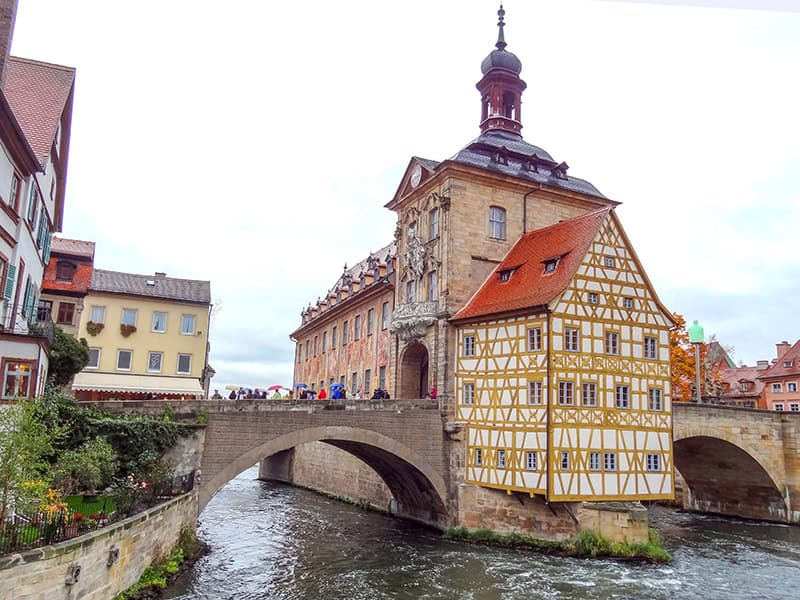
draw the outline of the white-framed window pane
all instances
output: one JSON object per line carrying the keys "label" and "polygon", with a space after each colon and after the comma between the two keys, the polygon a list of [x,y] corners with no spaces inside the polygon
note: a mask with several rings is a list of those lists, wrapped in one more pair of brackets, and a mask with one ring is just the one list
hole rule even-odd
{"label": "white-framed window pane", "polygon": [[569,470],[570,466],[570,461],[569,452],[563,450],[560,457],[560,468],[563,470]]}
{"label": "white-framed window pane", "polygon": [[467,357],[471,357],[475,355],[475,336],[464,336],[463,356]]}
{"label": "white-framed window pane", "polygon": [[92,306],[91,311],[91,318],[90,320],[94,323],[105,323],[105,306]]}
{"label": "white-framed window pane", "polygon": [[784,411],[784,404],[782,403],[775,403],[774,406],[774,410],[777,411]]}
{"label": "white-framed window pane", "polygon": [[429,239],[434,239],[438,237],[439,231],[439,213],[438,208],[434,208],[429,212],[430,218],[430,234]]}
{"label": "white-framed window pane", "polygon": [[167,323],[167,313],[163,312],[153,312],[152,332],[165,332]]}
{"label": "white-framed window pane", "polygon": [[354,333],[353,340],[359,340],[361,336],[361,315],[356,315],[354,322]]}
{"label": "white-framed window pane", "polygon": [[633,307],[633,299],[630,297],[627,297],[623,298],[623,307],[626,309],[632,309]]}
{"label": "white-framed window pane", "polygon": [[646,467],[647,471],[661,471],[660,460],[660,456],[657,454],[648,454],[646,461]]}
{"label": "white-framed window pane", "polygon": [[790,406],[790,411],[793,412],[800,412],[800,403],[791,403]]}
{"label": "white-framed window pane", "polygon": [[489,214],[489,223],[490,237],[496,239],[506,239],[506,234],[505,224],[506,220],[506,210],[500,207],[490,207]]}
{"label": "white-framed window pane", "polygon": [[193,335],[195,330],[195,315],[182,315],[181,324],[181,333],[185,335]]}
{"label": "white-framed window pane", "polygon": [[600,452],[591,452],[589,456],[589,469],[592,471],[600,471]]}
{"label": "white-framed window pane", "polygon": [[389,302],[384,302],[382,306],[382,319],[381,326],[382,330],[388,329],[389,319]]}
{"label": "white-framed window pane", "polygon": [[566,327],[564,335],[565,347],[565,351],[570,351],[577,352],[579,348],[579,332],[577,328]]}
{"label": "white-framed window pane", "polygon": [[137,318],[137,310],[133,309],[123,309],[122,313],[122,317],[121,324],[126,325],[135,326]]}
{"label": "white-framed window pane", "polygon": [[162,364],[163,354],[160,352],[150,352],[148,356],[148,372],[161,372],[162,368]]}
{"label": "white-framed window pane", "polygon": [[191,371],[191,355],[185,354],[178,354],[178,363],[177,372],[181,374],[189,374]]}
{"label": "white-framed window pane", "polygon": [[506,451],[502,449],[498,450],[498,454],[497,467],[500,469],[504,469],[506,466]]}
{"label": "white-framed window pane", "polygon": [[648,390],[649,402],[649,410],[654,411],[660,411],[663,409],[662,400],[662,390],[660,389],[652,388]]}
{"label": "white-framed window pane", "polygon": [[416,302],[416,280],[412,280],[407,282],[406,287],[406,303],[412,303]]}
{"label": "white-framed window pane", "polygon": [[89,348],[89,361],[87,364],[87,368],[99,368],[100,352],[100,348]]}
{"label": "white-framed window pane", "polygon": [[598,295],[595,293],[589,293],[588,298],[589,303],[592,304],[597,304],[598,302]]}
{"label": "white-framed window pane", "polygon": [[126,350],[118,350],[117,367],[118,370],[131,370],[132,351]]}
{"label": "white-framed window pane", "polygon": [[597,388],[595,383],[583,383],[582,386],[582,405],[587,406],[596,406]]}
{"label": "white-framed window pane", "polygon": [[573,405],[573,382],[565,382],[561,381],[563,382],[559,382],[559,405]]}
{"label": "white-framed window pane", "polygon": [[542,381],[528,381],[529,390],[528,399],[528,404],[533,404],[537,405],[542,403]]}
{"label": "white-framed window pane", "polygon": [[466,405],[470,405],[474,404],[474,391],[475,391],[473,383],[465,383],[463,390],[463,403]]}
{"label": "white-framed window pane", "polygon": [[655,359],[657,355],[657,343],[656,338],[650,337],[644,337],[644,350],[645,358],[650,359]]}
{"label": "white-framed window pane", "polygon": [[626,409],[629,408],[629,388],[626,386],[616,386],[615,401],[616,399],[616,408]]}
{"label": "white-framed window pane", "polygon": [[617,466],[616,465],[616,453],[604,453],[604,471],[616,471]]}
{"label": "white-framed window pane", "polygon": [[536,452],[528,451],[530,452],[526,452],[526,469],[532,471],[537,469],[537,456]]}
{"label": "white-framed window pane", "polygon": [[474,452],[474,463],[477,467],[482,465],[482,449],[478,448],[476,448]]}
{"label": "white-framed window pane", "polygon": [[798,392],[797,391],[797,383],[795,382],[789,382],[791,383],[787,383],[787,392],[792,393]]}
{"label": "white-framed window pane", "polygon": [[428,301],[433,301],[437,300],[438,296],[437,279],[437,274],[434,270],[428,274]]}
{"label": "white-framed window pane", "polygon": [[367,315],[367,335],[373,335],[375,316],[375,312],[373,308],[369,308]]}
{"label": "white-framed window pane", "polygon": [[542,347],[542,332],[541,328],[528,328],[528,351],[530,352],[541,351]]}
{"label": "white-framed window pane", "polygon": [[605,332],[605,353],[615,355],[619,353],[618,338],[618,334],[615,332]]}
{"label": "white-framed window pane", "polygon": [[772,384],[772,392],[775,393],[781,393],[782,391],[782,384],[780,383],[776,383]]}

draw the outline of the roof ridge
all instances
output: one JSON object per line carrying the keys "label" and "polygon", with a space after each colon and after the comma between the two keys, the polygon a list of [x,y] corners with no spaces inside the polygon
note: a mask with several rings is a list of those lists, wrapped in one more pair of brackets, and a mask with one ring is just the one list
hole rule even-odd
{"label": "roof ridge", "polygon": [[156,273],[150,274],[133,273],[106,269],[94,268],[94,272],[99,272],[103,273],[127,275],[132,276],[147,278],[161,277],[161,278],[174,280],[195,282],[202,283],[210,283],[210,280],[195,279],[167,276],[168,275],[158,276],[154,274]]}
{"label": "roof ridge", "polygon": [[74,74],[76,72],[76,68],[70,66],[47,62],[35,59],[26,58],[12,55],[13,56],[9,56],[9,60],[13,61],[20,62],[53,68],[65,71],[66,72],[70,72]]}
{"label": "roof ridge", "polygon": [[523,234],[520,238],[520,240],[525,237],[529,236],[533,234],[545,232],[553,229],[585,219],[589,217],[593,217],[604,212],[609,212],[614,208],[611,206],[607,206],[591,211],[587,213],[575,216],[544,227],[529,231]]}

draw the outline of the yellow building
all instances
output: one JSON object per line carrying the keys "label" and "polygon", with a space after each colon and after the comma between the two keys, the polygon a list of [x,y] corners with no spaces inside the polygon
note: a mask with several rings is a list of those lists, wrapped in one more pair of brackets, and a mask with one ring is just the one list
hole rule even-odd
{"label": "yellow building", "polygon": [[165,398],[172,399],[206,397],[211,372],[207,362],[209,348],[210,282],[172,278],[160,273],[150,276],[94,269],[77,336],[86,338],[90,347],[90,363],[75,378],[72,388],[79,400],[134,399]]}
{"label": "yellow building", "polygon": [[545,495],[549,501],[669,499],[673,497],[672,423],[668,329],[673,325],[671,314],[660,303],[615,214],[609,207],[522,235],[467,305],[451,319],[458,327],[459,348],[456,371],[457,419],[467,422],[466,482],[487,487]]}

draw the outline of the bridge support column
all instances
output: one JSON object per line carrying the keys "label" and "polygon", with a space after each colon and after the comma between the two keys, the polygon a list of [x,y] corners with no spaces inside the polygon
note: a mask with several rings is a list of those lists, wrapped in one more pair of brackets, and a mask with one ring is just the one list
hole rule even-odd
{"label": "bridge support column", "polygon": [[262,460],[259,466],[259,474],[258,479],[265,481],[277,481],[290,484],[293,483],[294,449],[292,448],[275,454]]}

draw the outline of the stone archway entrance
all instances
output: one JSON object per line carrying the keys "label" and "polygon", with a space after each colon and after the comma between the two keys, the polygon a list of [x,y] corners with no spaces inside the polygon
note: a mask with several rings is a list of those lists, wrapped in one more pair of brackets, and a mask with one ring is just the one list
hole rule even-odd
{"label": "stone archway entrance", "polygon": [[398,391],[398,397],[404,399],[422,398],[430,391],[429,380],[429,356],[427,348],[421,342],[414,342],[405,349],[400,366],[400,387]]}

